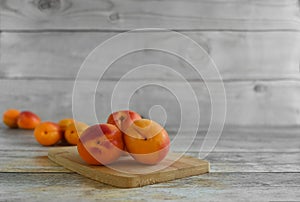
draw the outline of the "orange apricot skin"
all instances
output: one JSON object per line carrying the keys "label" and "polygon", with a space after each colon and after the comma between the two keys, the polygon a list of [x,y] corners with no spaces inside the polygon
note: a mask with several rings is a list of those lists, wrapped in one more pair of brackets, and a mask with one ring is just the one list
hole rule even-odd
{"label": "orange apricot skin", "polygon": [[33,129],[38,125],[39,125],[41,121],[40,117],[33,113],[33,112],[28,111],[25,111],[21,112],[18,118],[17,123],[19,128],[24,129]]}
{"label": "orange apricot skin", "polygon": [[67,126],[66,130],[64,132],[64,137],[67,142],[72,145],[77,145],[79,138],[84,131],[86,129],[90,126],[82,122],[74,122]]}
{"label": "orange apricot skin", "polygon": [[108,120],[107,118],[107,123],[110,124],[117,126],[119,129],[120,130],[124,133],[131,124],[136,120],[142,119],[141,118],[141,117],[138,113],[131,110],[120,110],[122,111],[117,111],[109,115]]}
{"label": "orange apricot skin", "polygon": [[20,114],[20,111],[16,109],[8,109],[8,110],[4,112],[3,117],[3,123],[9,127],[10,128],[18,128],[18,123],[17,125],[18,118]]}
{"label": "orange apricot skin", "polygon": [[98,124],[89,127],[84,131],[80,137],[79,143],[77,145],[77,149],[79,154],[84,161],[89,164],[96,165],[106,165],[112,163],[118,159],[122,154],[124,146],[122,135],[121,131],[114,125],[110,124]]}
{"label": "orange apricot skin", "polygon": [[63,132],[64,132],[69,125],[75,122],[75,120],[71,118],[64,118],[66,119],[61,119],[58,123],[58,124]]}
{"label": "orange apricot skin", "polygon": [[135,121],[127,130],[124,137],[124,141],[128,152],[135,160],[141,163],[146,164],[153,165],[158,163],[164,159],[169,152],[170,144],[170,140],[167,131],[161,126],[157,123],[151,120],[145,119],[141,119]]}
{"label": "orange apricot skin", "polygon": [[62,138],[62,132],[58,124],[51,122],[43,122],[36,127],[34,131],[34,136],[38,143],[39,143],[44,146],[49,146],[57,144]]}

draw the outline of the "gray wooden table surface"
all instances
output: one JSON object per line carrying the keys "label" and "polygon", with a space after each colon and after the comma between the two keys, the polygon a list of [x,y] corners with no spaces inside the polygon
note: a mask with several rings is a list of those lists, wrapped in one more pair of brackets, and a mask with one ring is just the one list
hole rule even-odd
{"label": "gray wooden table surface", "polygon": [[[211,172],[207,174],[133,189],[122,189],[109,186],[86,178],[63,168],[51,162],[47,157],[47,151],[50,147],[44,147],[35,142],[31,131],[11,130],[1,126],[0,133],[0,200],[4,201],[8,200],[41,201],[59,200],[68,201],[76,200],[89,201],[97,200],[102,201],[151,201],[155,200],[160,201],[176,200],[181,201],[279,201],[300,201],[300,142],[299,129],[288,128],[284,129],[251,129],[226,127],[214,150],[206,158],[211,164]],[[188,152],[189,155],[198,156],[199,145],[202,138],[196,138],[195,142]],[[180,147],[171,149],[175,151],[182,151]]]}

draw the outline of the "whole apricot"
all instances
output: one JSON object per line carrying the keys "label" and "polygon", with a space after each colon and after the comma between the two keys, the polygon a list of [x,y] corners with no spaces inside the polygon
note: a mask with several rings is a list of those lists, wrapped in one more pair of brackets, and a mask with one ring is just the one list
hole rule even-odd
{"label": "whole apricot", "polygon": [[17,121],[20,114],[20,111],[16,109],[8,109],[8,110],[4,112],[3,117],[3,123],[9,127],[12,128],[17,128],[18,126]]}
{"label": "whole apricot", "polygon": [[109,115],[108,120],[107,118],[107,123],[110,124],[117,126],[122,133],[124,133],[131,124],[136,120],[142,119],[140,115],[138,113],[131,110],[120,110],[122,111],[117,111]]}
{"label": "whole apricot", "polygon": [[122,154],[124,145],[121,131],[115,126],[111,124],[98,124],[90,127],[85,130],[81,136],[79,141],[77,145],[77,149],[79,154],[84,161],[89,164],[96,165],[104,165],[109,164],[117,160]]}
{"label": "whole apricot", "polygon": [[170,140],[168,134],[164,128],[154,121],[146,119],[141,119],[135,121],[125,132],[124,140],[127,150],[132,157],[137,161],[144,164],[149,164],[151,165],[156,164],[165,158],[169,150],[170,144]]}
{"label": "whole apricot", "polygon": [[71,118],[67,118],[60,120],[58,123],[58,124],[63,132],[64,132],[69,125],[75,122],[75,120]]}
{"label": "whole apricot", "polygon": [[33,112],[28,111],[25,111],[21,112],[18,118],[17,123],[19,128],[24,129],[33,129],[38,125],[39,125],[41,121],[40,117],[33,113]]}
{"label": "whole apricot", "polygon": [[[120,110],[122,111],[117,111],[110,114],[107,120],[107,123],[110,124],[114,125],[122,132],[122,136],[124,136],[124,132],[126,131],[128,127],[130,127],[132,123],[136,120],[142,119],[140,115],[136,112],[131,110]],[[127,150],[125,145],[124,147],[124,151],[122,155],[128,155]]]}
{"label": "whole apricot", "polygon": [[62,136],[62,133],[58,124],[51,122],[43,122],[36,127],[34,131],[34,136],[38,143],[45,146],[49,146],[53,145],[57,143],[61,140]]}
{"label": "whole apricot", "polygon": [[80,136],[83,132],[83,131],[89,127],[90,126],[82,122],[74,122],[67,126],[67,127],[65,131],[64,132],[64,137],[67,142],[72,145],[77,145]]}

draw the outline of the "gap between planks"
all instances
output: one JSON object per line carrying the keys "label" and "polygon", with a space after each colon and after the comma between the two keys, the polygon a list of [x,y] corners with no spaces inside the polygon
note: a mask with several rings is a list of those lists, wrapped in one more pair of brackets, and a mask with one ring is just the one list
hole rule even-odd
{"label": "gap between planks", "polygon": [[[0,29],[0,34],[3,33],[44,33],[59,32],[72,33],[76,32],[89,33],[122,33],[131,31],[133,31],[129,29],[127,30],[107,29],[39,29],[29,30],[23,29],[25,30],[19,29],[21,30],[15,29],[17,30],[11,29]],[[299,24],[299,29],[251,29],[253,30],[247,29],[198,29],[165,29],[170,31],[179,32],[300,32],[300,26]],[[154,31],[154,30],[151,32],[162,32],[160,31]],[[164,30],[163,28],[160,29]]]}

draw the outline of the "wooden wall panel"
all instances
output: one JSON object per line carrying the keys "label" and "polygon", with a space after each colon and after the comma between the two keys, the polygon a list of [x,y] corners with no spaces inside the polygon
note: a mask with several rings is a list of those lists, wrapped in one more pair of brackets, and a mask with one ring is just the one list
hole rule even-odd
{"label": "wooden wall panel", "polygon": [[[100,43],[117,34],[132,29],[149,27],[174,29],[190,37],[202,46],[215,61],[225,82],[227,101],[227,117],[226,124],[244,126],[291,126],[300,124],[299,83],[300,33],[299,0],[233,0],[229,1],[221,0],[190,0],[186,1],[172,0],[151,0],[147,1],[121,0],[82,0],[0,0],[0,110],[4,111],[7,107],[13,107],[36,110],[45,119],[57,119],[72,115],[72,87],[78,70],[88,53]],[[183,61],[171,55],[145,50],[122,58],[111,66],[104,76],[103,92],[96,92],[97,108],[100,116],[109,114],[108,101],[113,87],[120,78],[131,69],[142,64],[156,63],[170,66],[191,82],[200,101],[201,115],[201,124],[207,127],[210,111],[210,101],[206,87],[197,74]],[[152,105],[159,104],[165,106],[168,113],[167,127],[176,130],[178,126],[179,117],[174,98],[163,89],[145,88],[135,93],[131,106],[146,116]],[[148,74],[140,74],[127,80],[126,85],[132,86],[137,80],[161,81],[173,85],[183,92],[182,82],[177,81],[167,70]],[[92,71],[86,74],[87,85],[99,77]],[[158,44],[166,40],[173,40],[172,36],[152,42]],[[88,91],[82,93],[83,100],[94,93]],[[217,84],[215,75],[208,78],[208,82]],[[96,62],[100,68],[104,68],[100,57]],[[186,98],[184,104],[189,106],[192,98]],[[178,45],[184,54],[184,45]],[[206,63],[203,64],[204,71],[207,71]]]}
{"label": "wooden wall panel", "polygon": [[[184,32],[182,33],[199,43],[210,55],[215,62],[224,80],[237,80],[262,79],[266,80],[285,79],[299,79],[300,34],[296,32],[213,32]],[[86,56],[99,44],[118,33],[112,32],[66,32],[20,33],[10,33],[2,32],[1,37],[0,74],[2,78],[55,78],[74,79],[78,71]],[[106,79],[118,79],[131,69],[144,64],[154,63],[166,65],[172,68],[182,74],[184,78],[191,80],[199,79],[199,77],[188,64],[178,57],[168,54],[156,51],[145,50],[125,56],[110,67],[105,76]],[[175,78],[170,78],[168,72],[161,72],[157,73],[153,72],[151,75],[141,75],[140,79],[149,78],[157,78],[171,80]],[[167,38],[162,37],[161,41],[150,41],[149,43],[158,44],[166,40],[175,40],[171,36]],[[206,64],[201,60],[199,52],[199,59],[202,65],[201,69],[205,72],[210,71]],[[93,70],[85,76],[87,78],[98,79]],[[105,68],[102,64],[102,57],[94,62],[98,64],[97,68]],[[184,56],[186,51],[183,44],[178,44]],[[216,79],[215,75],[208,79]]]}
{"label": "wooden wall panel", "polygon": [[[300,124],[300,97],[300,82],[289,81],[263,82],[246,82],[226,82],[225,85],[227,100],[227,110],[226,125],[232,125],[247,126],[251,125],[262,126],[294,126]],[[0,101],[0,110],[1,114],[7,107],[14,107],[22,109],[30,109],[35,111],[40,114],[43,120],[48,120],[57,121],[62,118],[72,116],[72,93],[74,81],[50,80],[0,80],[0,90],[1,94]],[[150,86],[139,89],[132,97],[130,103],[131,108],[140,112],[144,117],[148,117],[150,108],[154,105],[160,105],[165,108],[167,115],[167,120],[166,125],[168,130],[176,131],[179,126],[181,116],[180,111],[180,106],[177,102],[174,96],[163,88],[155,86]],[[99,121],[101,122],[105,121],[107,116],[110,112],[111,96],[113,89],[117,83],[113,81],[104,81],[99,84],[96,94],[87,88],[79,92],[80,98],[78,102],[88,107],[94,103],[88,99],[95,95],[96,111]],[[209,123],[211,108],[210,98],[206,86],[200,82],[190,82],[196,93],[199,103],[201,119],[200,120],[201,125],[205,127]],[[186,90],[181,82],[166,81],[163,85],[166,86],[170,85],[180,90],[175,96],[181,98]],[[93,122],[89,115],[85,113],[85,108],[82,108],[82,116],[84,120],[89,123]],[[188,97],[183,99],[182,104],[190,107],[194,97]],[[123,106],[127,100],[117,100],[115,106]],[[131,86],[136,86],[135,81],[127,81],[122,85]],[[196,109],[190,108],[184,112],[190,114]],[[86,86],[93,85],[94,82],[84,81]],[[218,106],[222,106],[223,102],[221,99],[216,101]],[[209,85],[214,89],[217,83],[211,82]],[[221,109],[217,108],[213,109],[219,114]],[[184,122],[188,125],[188,120]]]}
{"label": "wooden wall panel", "polygon": [[139,1],[131,0],[103,0],[99,1],[89,0],[28,0],[24,1],[16,0],[0,0],[1,13],[0,17],[1,21],[0,25],[0,29],[13,31],[16,30],[32,30],[67,29],[72,30],[76,29],[95,30],[125,30],[146,27],[156,27],[172,29],[214,29],[221,30],[225,29],[234,30],[270,30],[274,29],[287,30],[299,30],[299,6],[297,0],[253,0],[249,1],[243,0],[233,0],[229,1],[223,0],[191,0],[185,1],[175,0],[166,0],[162,1],[156,0]]}

